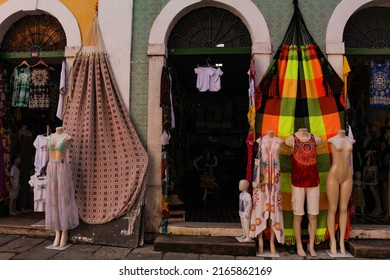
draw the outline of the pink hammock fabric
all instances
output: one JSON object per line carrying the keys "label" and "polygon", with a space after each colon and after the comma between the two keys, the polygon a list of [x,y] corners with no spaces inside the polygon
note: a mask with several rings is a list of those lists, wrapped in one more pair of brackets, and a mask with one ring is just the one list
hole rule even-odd
{"label": "pink hammock fabric", "polygon": [[68,87],[67,100],[63,117],[63,128],[75,139],[69,152],[69,160],[71,164],[75,186],[75,196],[80,218],[86,223],[95,224],[101,224],[106,223],[127,213],[130,230],[144,202],[145,184],[145,177],[147,169],[148,159],[147,154],[133,126],[120,97],[109,63],[107,54],[101,52],[89,53],[80,52],[76,57],[67,82],[73,85]]}

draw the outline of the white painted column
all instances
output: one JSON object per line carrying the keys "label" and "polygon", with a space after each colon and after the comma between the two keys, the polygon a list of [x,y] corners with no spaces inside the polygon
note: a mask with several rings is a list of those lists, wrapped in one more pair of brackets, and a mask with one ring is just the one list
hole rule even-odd
{"label": "white painted column", "polygon": [[99,0],[99,11],[98,16],[103,39],[116,82],[118,86],[122,99],[127,110],[129,113],[130,103],[130,93],[131,53],[132,24],[133,0],[125,1]]}
{"label": "white painted column", "polygon": [[327,43],[326,46],[327,59],[341,79],[343,79],[343,57],[345,53],[345,49],[343,41],[338,43]]}
{"label": "white painted column", "polygon": [[268,42],[254,42],[252,45],[252,53],[254,56],[256,70],[255,83],[256,87],[260,82],[261,80],[269,66],[271,59],[271,55],[272,53],[271,48],[271,44]]}
{"label": "white painted column", "polygon": [[149,53],[149,68],[148,91],[147,137],[147,150],[149,157],[149,161],[147,179],[147,188],[145,214],[145,232],[158,232],[161,221],[161,213],[162,209],[161,204],[162,199],[161,180],[161,164],[162,160],[161,156],[162,110],[160,106],[160,88],[162,68],[165,61],[165,55],[151,55],[153,47],[149,46],[148,55]]}

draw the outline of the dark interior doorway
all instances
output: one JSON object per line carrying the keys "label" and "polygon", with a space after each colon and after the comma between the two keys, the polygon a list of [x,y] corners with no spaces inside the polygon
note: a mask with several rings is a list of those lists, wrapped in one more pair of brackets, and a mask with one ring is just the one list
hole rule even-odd
{"label": "dark interior doorway", "polygon": [[[245,178],[246,164],[246,138],[248,130],[247,114],[248,110],[248,72],[250,61],[250,54],[234,54],[232,55],[187,55],[169,56],[168,65],[172,72],[174,88],[174,105],[176,117],[176,128],[171,131],[171,154],[173,158],[173,173],[183,180],[177,180],[173,192],[177,194],[184,203],[186,214],[186,221],[207,222],[239,222],[238,209],[238,181]],[[197,76],[194,70],[197,66],[204,66],[208,62],[213,68],[218,64],[223,72],[221,79],[221,89],[217,92],[200,92],[196,87]],[[204,172],[204,165],[207,160],[207,154],[211,154],[211,161],[217,160],[217,165],[212,168],[215,179],[215,183],[213,188],[206,190],[202,188],[201,177]],[[193,161],[197,161],[196,166]]]}

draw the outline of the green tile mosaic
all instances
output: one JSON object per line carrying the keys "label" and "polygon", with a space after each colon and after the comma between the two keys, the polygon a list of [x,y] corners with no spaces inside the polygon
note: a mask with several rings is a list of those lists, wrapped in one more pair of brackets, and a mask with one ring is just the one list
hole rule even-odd
{"label": "green tile mosaic", "polygon": [[[146,144],[147,120],[144,113],[147,112],[148,70],[147,44],[149,37],[150,30],[154,21],[160,12],[170,0],[134,0],[133,9],[132,57],[131,62],[132,67],[131,71],[130,98],[130,115],[135,123],[135,126],[144,144]],[[266,21],[269,29],[273,51],[279,46],[284,36],[293,13],[293,7],[292,0],[253,0],[252,2],[258,7]],[[324,1],[312,0],[299,0],[299,6],[309,31],[323,52],[325,52],[325,40],[327,24],[334,10],[341,0],[328,0]]]}

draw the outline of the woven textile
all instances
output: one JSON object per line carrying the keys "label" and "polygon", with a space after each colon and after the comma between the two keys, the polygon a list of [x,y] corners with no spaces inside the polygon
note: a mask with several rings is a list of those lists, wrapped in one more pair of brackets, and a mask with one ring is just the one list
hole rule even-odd
{"label": "woven textile", "polygon": [[[256,96],[256,107],[257,111],[256,122],[256,138],[265,135],[268,130],[273,130],[278,137],[284,140],[300,128],[307,128],[309,132],[321,138],[323,142],[317,149],[317,167],[319,172],[321,193],[320,198],[320,213],[317,218],[318,226],[316,237],[317,244],[325,239],[327,210],[326,185],[326,179],[330,166],[330,150],[328,146],[327,139],[335,135],[339,129],[343,127],[344,109],[340,101],[343,85],[342,81],[329,64],[309,33],[304,23],[299,8],[295,4],[295,11],[285,37],[270,65],[259,86],[260,90]],[[282,145],[280,158],[281,172],[281,183],[282,199],[285,234],[285,243],[294,245],[295,241],[293,233],[293,216],[291,208],[291,151],[286,145]],[[302,234],[307,234],[307,229],[302,229]]]}
{"label": "woven textile", "polygon": [[[147,154],[133,126],[122,101],[105,51],[100,50],[87,53],[88,49],[81,51],[76,57],[68,77],[67,96],[63,118],[63,127],[75,139],[68,154],[72,169],[75,182],[75,196],[80,218],[86,223],[95,224],[101,224],[106,223],[127,213],[127,218],[129,222],[129,232],[133,231],[133,226],[143,204],[146,185],[145,179],[148,161]],[[95,35],[101,33],[95,18],[93,31]]]}

